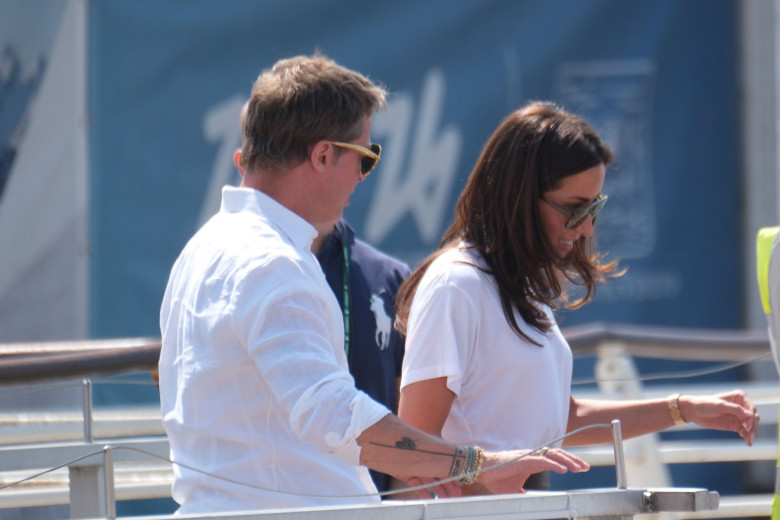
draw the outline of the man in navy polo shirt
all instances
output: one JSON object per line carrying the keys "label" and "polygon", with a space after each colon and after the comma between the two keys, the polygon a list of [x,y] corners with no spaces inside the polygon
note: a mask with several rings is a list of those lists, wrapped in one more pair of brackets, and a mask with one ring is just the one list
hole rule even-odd
{"label": "man in navy polo shirt", "polygon": [[[406,264],[374,248],[356,237],[354,231],[343,219],[334,224],[332,232],[320,234],[311,246],[341,307],[345,320],[345,346],[350,372],[355,379],[356,387],[397,414],[398,381],[400,377],[404,348],[404,338],[392,327],[395,316],[395,298],[399,287],[411,271]],[[390,476],[372,470],[371,475],[380,493],[389,489]]]}

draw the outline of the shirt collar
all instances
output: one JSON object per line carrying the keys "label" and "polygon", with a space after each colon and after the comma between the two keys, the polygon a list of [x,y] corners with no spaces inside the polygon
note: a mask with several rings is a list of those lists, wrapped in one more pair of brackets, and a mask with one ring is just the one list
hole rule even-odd
{"label": "shirt collar", "polygon": [[321,260],[325,259],[330,254],[332,250],[336,250],[341,251],[342,246],[346,246],[351,249],[355,242],[355,232],[345,220],[341,219],[335,225],[333,230],[328,236],[316,256]]}
{"label": "shirt collar", "polygon": [[335,232],[339,234],[340,242],[347,245],[351,247],[354,243],[355,239],[355,235],[354,231],[348,223],[342,218],[335,226]]}
{"label": "shirt collar", "polygon": [[245,188],[229,186],[224,186],[222,193],[222,202],[220,211],[230,213],[237,213],[243,211],[248,211],[262,216],[277,226],[281,231],[287,235],[294,245],[300,248],[309,250],[312,242],[317,234],[316,229],[304,219],[261,191],[251,188]]}

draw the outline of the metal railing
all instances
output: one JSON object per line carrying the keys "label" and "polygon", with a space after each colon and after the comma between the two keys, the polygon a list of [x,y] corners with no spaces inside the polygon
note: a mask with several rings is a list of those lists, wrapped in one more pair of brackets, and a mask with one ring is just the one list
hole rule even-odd
{"label": "metal railing", "polygon": [[[758,408],[764,425],[752,448],[735,435],[727,439],[689,438],[680,435],[702,428],[689,424],[670,429],[663,439],[660,434],[646,435],[626,441],[626,465],[629,482],[638,486],[672,486],[670,465],[739,462],[776,461],[778,452],[777,439],[778,409],[780,402],[780,384],[773,368],[768,335],[764,332],[676,329],[648,327],[611,326],[600,324],[590,325],[568,329],[565,334],[577,356],[590,355],[596,358],[594,372],[597,391],[572,389],[575,395],[624,399],[658,398],[677,392],[701,395],[722,393],[738,387],[744,389]],[[772,367],[769,379],[734,382],[701,382],[685,373],[666,373],[651,385],[644,385],[642,379],[655,376],[640,375],[634,362],[637,358],[724,363],[732,369],[743,363],[759,363]],[[766,491],[721,497],[719,510],[705,514],[677,514],[672,518],[697,518],[768,517],[771,511],[773,482],[766,482]],[[571,450],[595,466],[611,464],[611,454],[601,446],[575,448]]]}
{"label": "metal railing", "polygon": [[[27,478],[37,470],[51,468],[51,461],[77,461],[45,474],[45,483],[36,483],[36,479],[0,490],[0,509],[46,504],[70,504],[72,517],[109,516],[106,501],[97,500],[110,484],[116,500],[169,497],[172,474],[158,407],[91,409],[91,380],[112,374],[155,371],[160,347],[158,338],[0,344],[0,380],[7,389],[33,383],[44,385],[68,381],[83,388],[83,411],[1,413],[0,445],[0,486]],[[595,356],[597,390],[574,390],[575,395],[602,395],[614,398],[634,398],[666,395],[671,387],[642,385],[632,360],[636,357],[734,363],[745,362],[764,355],[764,360],[771,362],[767,334],[751,332],[678,329],[599,324],[563,329],[576,358]],[[655,435],[626,441],[626,477],[632,489],[670,486],[666,465],[725,461],[775,460],[777,453],[776,433],[769,438],[759,438],[755,447],[747,448],[742,441],[709,441],[661,440]],[[758,494],[721,498],[718,510],[676,509],[675,518],[769,516],[771,494]],[[759,407],[763,424],[777,424],[780,389],[776,380],[739,382]],[[571,450],[595,465],[613,465],[615,459],[611,448],[599,446]],[[718,384],[685,383],[674,387],[686,393],[709,393],[722,390]],[[104,464],[108,453],[113,460],[109,471]]]}

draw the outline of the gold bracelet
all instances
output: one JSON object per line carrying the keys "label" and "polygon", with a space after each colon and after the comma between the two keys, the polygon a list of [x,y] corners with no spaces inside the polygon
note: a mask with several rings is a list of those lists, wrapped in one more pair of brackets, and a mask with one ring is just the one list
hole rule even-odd
{"label": "gold bracelet", "polygon": [[668,396],[667,401],[667,405],[671,419],[675,425],[681,425],[686,422],[682,415],[680,410],[679,403],[680,394],[679,393]]}
{"label": "gold bracelet", "polygon": [[476,482],[477,479],[482,471],[484,459],[484,452],[482,448],[476,446],[477,456],[477,461],[475,469],[472,483]]}

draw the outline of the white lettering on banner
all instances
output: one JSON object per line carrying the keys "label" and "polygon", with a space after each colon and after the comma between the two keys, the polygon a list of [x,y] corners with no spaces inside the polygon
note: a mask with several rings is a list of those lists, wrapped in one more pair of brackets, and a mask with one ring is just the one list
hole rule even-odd
{"label": "white lettering on banner", "polygon": [[[366,219],[364,234],[371,243],[380,243],[398,223],[407,212],[412,214],[422,240],[428,243],[436,243],[442,231],[442,226],[462,147],[461,131],[453,125],[438,131],[437,127],[441,120],[445,95],[445,78],[441,71],[433,68],[424,79],[416,127],[412,136],[414,103],[410,94],[400,93],[389,104],[387,112],[375,114],[372,126],[372,134],[384,141],[386,154],[383,150],[382,169]],[[411,134],[409,167],[404,169],[404,159],[407,155],[407,141]]]}
{"label": "white lettering on banner", "polygon": [[239,119],[241,109],[246,99],[240,95],[236,95],[212,108],[205,114],[203,132],[208,142],[218,143],[218,150],[211,171],[198,221],[199,226],[220,210],[222,187],[227,184],[238,184],[240,180],[240,175],[235,168],[232,161],[233,153],[241,144]]}

